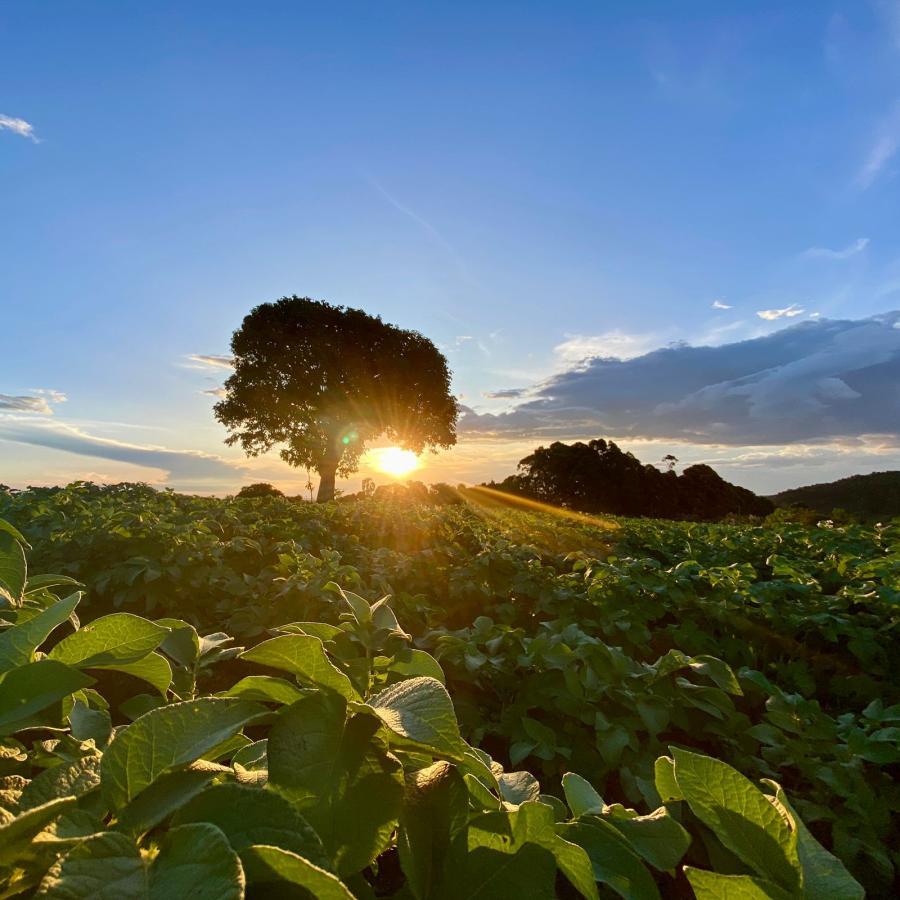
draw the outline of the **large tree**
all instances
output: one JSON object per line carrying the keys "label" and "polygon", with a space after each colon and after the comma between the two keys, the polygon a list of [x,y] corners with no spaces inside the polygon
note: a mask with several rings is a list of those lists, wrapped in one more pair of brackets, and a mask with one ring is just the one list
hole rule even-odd
{"label": "large tree", "polygon": [[292,296],[258,306],[247,315],[231,340],[235,370],[225,383],[225,397],[214,406],[216,418],[229,428],[228,444],[238,444],[252,457],[280,445],[280,456],[291,465],[315,469],[320,477],[318,502],[333,500],[336,476],[346,477],[355,470],[368,442],[382,436],[415,453],[455,444],[458,403],[450,393],[450,375],[446,360],[430,340],[415,331],[400,329],[358,309]]}

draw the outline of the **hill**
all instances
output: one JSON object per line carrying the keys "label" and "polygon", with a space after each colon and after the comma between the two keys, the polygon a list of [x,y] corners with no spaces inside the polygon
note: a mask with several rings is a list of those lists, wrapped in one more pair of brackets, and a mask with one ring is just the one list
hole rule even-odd
{"label": "hill", "polygon": [[780,492],[770,498],[777,507],[803,506],[824,515],[830,514],[837,507],[865,519],[889,519],[900,515],[900,470],[852,476],[831,482],[809,485]]}

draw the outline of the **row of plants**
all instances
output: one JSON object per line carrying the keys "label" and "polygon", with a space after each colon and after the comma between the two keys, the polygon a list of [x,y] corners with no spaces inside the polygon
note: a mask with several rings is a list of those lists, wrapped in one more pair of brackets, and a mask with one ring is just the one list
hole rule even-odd
{"label": "row of plants", "polygon": [[[673,744],[719,758],[752,778],[781,780],[815,836],[838,855],[873,896],[894,894],[897,884],[900,797],[895,782],[900,756],[900,698],[891,667],[898,654],[898,601],[900,597],[900,527],[717,525],[622,519],[600,521],[474,503],[446,506],[366,500],[320,507],[281,500],[226,501],[186,497],[131,485],[107,489],[78,484],[67,489],[0,494],[0,510],[26,532],[41,566],[64,572],[88,584],[85,619],[116,609],[188,619],[201,633],[223,627],[246,646],[264,640],[285,621],[338,622],[343,602],[330,581],[371,598],[390,593],[415,647],[440,659],[458,712],[462,735],[509,768],[527,768],[558,794],[567,769],[587,773],[608,801],[629,806],[659,804],[654,786],[655,760]],[[213,668],[210,689],[227,689]]]}
{"label": "row of plants", "polygon": [[[356,593],[328,586],[339,614],[332,622],[296,621],[281,625],[248,650],[221,633],[203,635],[188,621],[170,617],[154,620],[120,610],[80,623],[81,587],[68,575],[28,575],[25,538],[13,525],[0,520],[0,895],[58,898],[226,898],[292,896],[324,898],[531,898],[616,896],[639,899],[692,894],[698,898],[860,898],[864,889],[811,834],[777,780],[752,781],[725,763],[675,742],[655,760],[640,803],[631,806],[604,798],[596,780],[566,770],[543,785],[533,773],[502,764],[463,738],[441,666],[404,631],[386,597],[371,604]],[[663,684],[673,672],[691,670],[734,693],[733,675],[721,660],[668,656],[653,674]],[[545,735],[538,729],[535,746],[509,753],[531,757]]]}

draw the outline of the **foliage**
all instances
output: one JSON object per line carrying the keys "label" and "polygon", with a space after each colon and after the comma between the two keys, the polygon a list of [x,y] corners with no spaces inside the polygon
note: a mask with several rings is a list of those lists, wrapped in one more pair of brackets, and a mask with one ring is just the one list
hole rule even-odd
{"label": "foliage", "polygon": [[[478,491],[456,492],[466,502],[450,505],[369,499],[321,507],[274,498],[247,503],[154,493],[143,487],[78,485],[0,495],[0,511],[33,543],[35,563],[85,582],[89,593],[77,609],[85,620],[125,611],[187,620],[203,634],[224,629],[246,646],[264,647],[289,621],[329,642],[347,604],[330,581],[370,598],[393,594],[391,605],[411,638],[398,666],[406,674],[445,678],[463,735],[512,771],[526,769],[542,780],[544,793],[562,794],[567,770],[582,772],[609,806],[656,810],[656,760],[674,747],[719,758],[753,780],[778,780],[814,836],[843,860],[872,896],[890,896],[895,877],[900,796],[894,781],[900,757],[900,692],[892,671],[899,653],[900,523],[881,526],[721,525],[586,517],[515,510]],[[178,696],[191,698],[229,690],[237,678],[258,677],[247,658],[229,662],[227,636],[209,640],[211,659],[188,670],[173,666]],[[362,654],[341,640],[337,656],[345,665]],[[296,700],[287,687],[267,685],[286,701]],[[441,661],[420,673],[426,653]],[[151,686],[136,706],[155,702]],[[123,690],[121,675],[103,690]]]}
{"label": "foliage", "polygon": [[830,516],[833,510],[840,509],[869,521],[889,519],[900,515],[900,471],[887,471],[853,476],[828,483],[810,485],[781,492],[771,498],[778,508],[799,506],[812,509],[821,516]]}
{"label": "foliage", "polygon": [[238,444],[249,455],[257,455],[279,444],[281,457],[292,465],[317,469],[321,477],[319,500],[333,500],[335,473],[345,476],[354,471],[368,441],[383,436],[413,451],[454,445],[458,406],[450,391],[450,375],[445,358],[428,339],[415,331],[403,330],[359,310],[293,296],[257,306],[244,319],[231,341],[235,372],[225,381],[225,397],[215,405],[215,416],[231,431],[225,443]]}
{"label": "foliage", "polygon": [[[0,563],[5,603],[0,646],[0,711],[0,891],[53,898],[237,898],[287,893],[325,898],[465,898],[578,896],[599,900],[600,892],[641,900],[681,891],[686,879],[700,900],[730,893],[759,897],[862,898],[864,890],[810,833],[775,780],[755,784],[724,763],[676,746],[657,760],[649,787],[657,807],[647,814],[604,800],[589,781],[573,772],[563,774],[561,797],[542,793],[539,781],[527,771],[510,771],[464,741],[436,659],[412,647],[387,599],[373,603],[332,585],[341,607],[339,623],[291,622],[238,658],[254,672],[209,696],[185,692],[207,645],[227,642],[219,635],[202,639],[186,621],[111,614],[82,627],[74,614],[81,595],[66,576],[28,576],[23,535],[4,521]],[[111,704],[102,678],[109,670],[148,683],[157,693],[150,705],[133,696]],[[728,682],[723,663],[709,659],[702,664]],[[237,651],[216,664],[231,672]]]}
{"label": "foliage", "polygon": [[284,496],[283,492],[268,483],[261,482],[245,486],[241,488],[236,496],[240,499],[250,499],[264,497],[277,497]]}
{"label": "foliage", "polygon": [[663,458],[666,470],[643,464],[629,452],[624,452],[612,441],[598,439],[569,445],[556,441],[548,447],[540,447],[519,462],[518,473],[491,487],[586,512],[673,518],[720,519],[729,514],[762,516],[772,511],[772,503],[748,490],[726,482],[707,465],[694,465],[686,468],[680,476],[674,472],[676,457],[668,455]]}

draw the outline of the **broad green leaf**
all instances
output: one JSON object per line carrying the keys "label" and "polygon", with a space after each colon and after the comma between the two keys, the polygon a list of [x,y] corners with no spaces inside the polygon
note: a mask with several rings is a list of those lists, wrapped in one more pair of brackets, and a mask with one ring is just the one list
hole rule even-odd
{"label": "broad green leaf", "polygon": [[797,848],[797,836],[781,813],[748,779],[726,764],[708,757],[674,748],[675,774],[678,785],[693,813],[710,828],[722,843],[760,876],[772,881],[789,892],[800,890],[801,870]]}
{"label": "broad green leaf", "polygon": [[470,803],[473,809],[480,811],[492,811],[502,809],[502,801],[496,797],[480,778],[470,773],[465,773],[464,778],[470,797]]}
{"label": "broad green leaf", "polygon": [[32,659],[34,652],[55,629],[67,621],[78,604],[82,596],[79,591],[55,603],[23,623],[15,625],[0,632],[0,673],[5,672],[15,667],[29,663]]}
{"label": "broad green leaf", "polygon": [[105,832],[87,838],[51,867],[41,883],[36,895],[61,900],[148,900],[149,882],[147,869],[138,849],[131,840],[119,833]]}
{"label": "broad green leaf", "polygon": [[[692,887],[697,900],[790,900],[798,895],[786,891],[770,881],[746,875],[727,875],[686,866],[684,871]],[[823,898],[831,895],[818,895]]]}
{"label": "broad green leaf", "polygon": [[0,519],[0,532],[4,532],[8,535],[12,536],[15,540],[29,550],[30,546],[21,532],[17,529],[9,522],[3,519]]}
{"label": "broad green leaf", "polygon": [[825,849],[813,836],[790,804],[782,788],[775,782],[767,781],[776,791],[774,802],[779,805],[792,820],[797,831],[798,841],[798,852],[803,871],[803,895],[811,900],[820,897],[827,897],[831,900],[861,900],[865,894],[863,887],[851,876],[841,861]]}
{"label": "broad green leaf", "polygon": [[241,733],[238,733],[227,738],[203,754],[199,759],[214,762],[222,760],[230,759],[232,755],[244,747],[249,745],[253,742]]}
{"label": "broad green leaf", "polygon": [[52,853],[63,853],[85,838],[104,831],[105,827],[101,813],[96,808],[97,804],[89,803],[83,808],[69,806],[53,821],[37,835],[31,849],[33,855],[39,858],[44,855],[42,851],[48,850]]}
{"label": "broad green leaf", "polygon": [[0,825],[0,867],[14,864],[29,845],[35,836],[62,813],[66,808],[76,802],[76,797],[61,797],[26,811]]}
{"label": "broad green leaf", "polygon": [[193,900],[242,900],[245,880],[239,860],[222,833],[210,824],[193,824],[170,830],[164,835],[157,856],[149,866],[132,840],[119,832],[106,832],[91,836],[77,845],[48,871],[37,892],[37,896],[66,900],[170,900],[189,897]]}
{"label": "broad green leaf", "polygon": [[402,776],[398,762],[384,752],[374,739],[379,720],[363,713],[347,720],[346,701],[335,693],[319,692],[296,702],[281,712],[268,736],[269,787],[292,802],[318,833],[341,875],[358,872],[388,846],[398,818],[403,790]]}
{"label": "broad green leaf", "polygon": [[241,654],[242,659],[292,673],[301,681],[332,691],[347,699],[356,700],[360,699],[349,678],[328,659],[321,640],[310,635],[289,634],[270,639],[259,644]]}
{"label": "broad green leaf", "polygon": [[150,711],[166,704],[165,696],[154,695],[142,693],[135,695],[124,701],[119,706],[119,712],[132,721]]}
{"label": "broad green leaf", "polygon": [[142,658],[133,662],[101,667],[127,674],[146,682],[155,688],[164,698],[172,681],[172,671],[169,662],[160,653],[152,652]]}
{"label": "broad green leaf", "polygon": [[359,624],[365,624],[371,621],[372,616],[370,604],[365,599],[350,591],[346,591],[331,581],[325,588],[336,589],[340,596],[351,610]]}
{"label": "broad green leaf", "polygon": [[167,629],[139,616],[128,613],[114,613],[95,620],[62,640],[51,650],[49,657],[76,667],[89,668],[113,668],[138,661],[157,648],[169,633]]}
{"label": "broad green leaf", "polygon": [[78,588],[84,585],[76,579],[69,576],[46,574],[28,577],[25,590],[26,595],[34,591],[40,591],[56,587],[73,587]]}
{"label": "broad green leaf", "polygon": [[282,890],[284,882],[300,888],[317,900],[355,900],[354,894],[335,876],[304,857],[275,846],[257,846],[249,847],[242,855],[247,871],[249,881],[265,892],[264,885],[271,883],[273,893]]}
{"label": "broad green leaf", "polygon": [[655,788],[663,803],[677,802],[685,799],[675,777],[674,761],[669,756],[660,756],[655,763]]}
{"label": "broad green leaf", "polygon": [[517,806],[528,801],[533,801],[538,799],[540,792],[540,785],[536,778],[527,771],[519,771],[510,773],[503,773],[496,777],[501,797],[506,803]]}
{"label": "broad green leaf", "polygon": [[732,668],[722,660],[708,655],[700,655],[692,658],[690,664],[691,669],[707,676],[721,689],[731,694],[741,696],[743,692]]}
{"label": "broad green leaf", "polygon": [[604,805],[604,800],[588,781],[576,773],[568,772],[562,776],[562,785],[567,803],[574,817],[591,814],[598,815],[602,812]]}
{"label": "broad green leaf", "polygon": [[251,771],[267,770],[268,766],[267,753],[267,748],[268,742],[266,738],[258,741],[251,743],[235,753],[231,760],[232,766],[236,768],[239,766],[246,770]]}
{"label": "broad green leaf", "polygon": [[523,840],[542,846],[553,854],[558,868],[586,900],[598,900],[598,893],[591,860],[585,850],[577,844],[569,841],[557,833],[552,807],[539,802],[525,802],[517,810],[515,821],[515,831],[521,835]]}
{"label": "broad green leaf", "polygon": [[76,667],[118,671],[146,681],[164,695],[171,683],[172,673],[168,662],[161,654],[153,652],[169,634],[169,630],[143,618],[127,613],[115,613],[96,620],[83,627],[57,644],[48,656]]}
{"label": "broad green leaf", "polygon": [[258,675],[260,676],[247,676],[243,678],[224,692],[221,696],[235,697],[252,701],[276,703],[284,705],[288,705],[303,697],[304,693],[294,684],[286,680],[272,676]]}
{"label": "broad green leaf", "polygon": [[157,620],[156,624],[168,628],[169,632],[165,637],[160,645],[160,649],[182,667],[189,669],[193,668],[200,656],[200,638],[194,626],[182,620],[173,618],[164,618]]}
{"label": "broad green leaf", "polygon": [[217,773],[209,770],[188,768],[163,774],[122,809],[117,815],[116,830],[136,836],[143,835],[170,816],[207,787]]}
{"label": "broad green leaf", "polygon": [[516,811],[501,811],[485,813],[471,820],[466,837],[467,852],[461,872],[455,876],[451,873],[451,883],[445,887],[442,897],[470,900],[494,900],[498,898],[518,898],[522,900],[544,900],[555,895],[554,887],[557,864],[552,852],[527,838],[524,818],[520,820],[521,809]]}
{"label": "broad green leaf", "polygon": [[300,855],[326,868],[328,864],[321,841],[309,824],[285,798],[273,792],[237,784],[221,784],[209,788],[182,807],[173,818],[173,826],[196,822],[208,822],[218,827],[226,836],[233,849],[240,854],[251,845],[260,844],[277,847]]}
{"label": "broad green leaf", "polygon": [[147,712],[130,725],[118,731],[104,754],[101,768],[103,796],[113,809],[120,809],[164,773],[192,762],[266,711],[265,707],[237,699],[208,697],[161,707]]}
{"label": "broad green leaf", "polygon": [[415,649],[408,649],[393,657],[377,657],[375,661],[377,667],[382,668],[393,675],[406,679],[422,676],[428,676],[434,678],[443,684],[447,683],[440,663],[426,651]]}
{"label": "broad green leaf", "polygon": [[243,900],[246,881],[240,861],[223,833],[213,825],[206,823],[193,823],[170,829],[162,838],[159,854],[151,865],[149,900],[171,900],[188,897],[192,900]]}
{"label": "broad green leaf", "polygon": [[397,841],[401,866],[406,876],[410,891],[417,900],[425,900],[435,895],[438,885],[456,877],[464,863],[465,847],[453,839],[466,828],[468,817],[468,791],[464,780],[457,768],[444,761],[440,761],[406,776],[406,788]]}
{"label": "broad green leaf", "polygon": [[78,670],[57,661],[44,659],[11,670],[0,676],[0,736],[11,734],[23,726],[37,713],[73,693],[94,683],[93,679]]}
{"label": "broad green leaf", "polygon": [[112,723],[109,712],[104,709],[93,709],[80,699],[76,699],[73,707],[69,714],[69,720],[72,734],[77,740],[84,741],[93,739],[98,746],[105,744],[111,735]]}
{"label": "broad green leaf", "polygon": [[306,622],[293,622],[271,629],[272,632],[277,632],[281,634],[308,634],[319,638],[324,642],[334,639],[335,637],[344,633],[344,630],[337,626],[328,623]]}
{"label": "broad green leaf", "polygon": [[399,682],[387,688],[369,700],[368,704],[390,730],[404,739],[452,758],[457,758],[469,749],[462,740],[452,702],[445,687],[436,679],[424,676]]}
{"label": "broad green leaf", "polygon": [[20,810],[24,811],[41,806],[61,797],[79,797],[99,787],[100,781],[100,764],[101,756],[98,752],[82,757],[72,763],[59,765],[45,770],[35,777],[23,791],[19,806]]}
{"label": "broad green leaf", "polygon": [[0,586],[5,586],[11,596],[14,603],[18,604],[21,600],[27,577],[27,567],[24,551],[22,545],[8,530],[4,529],[0,531]]}
{"label": "broad green leaf", "polygon": [[622,833],[641,857],[657,869],[664,871],[674,869],[681,860],[691,842],[691,837],[684,827],[671,816],[665,807],[661,807],[649,815],[626,818],[606,817],[606,821]]}
{"label": "broad green leaf", "polygon": [[395,613],[389,604],[389,597],[384,597],[371,605],[371,611],[372,623],[375,628],[384,630],[407,639],[411,637],[404,632],[400,626]]}
{"label": "broad green leaf", "polygon": [[621,834],[612,826],[600,819],[586,818],[577,822],[558,825],[557,830],[562,838],[583,848],[589,857],[595,880],[605,884],[626,900],[659,900],[659,892],[649,871]]}

